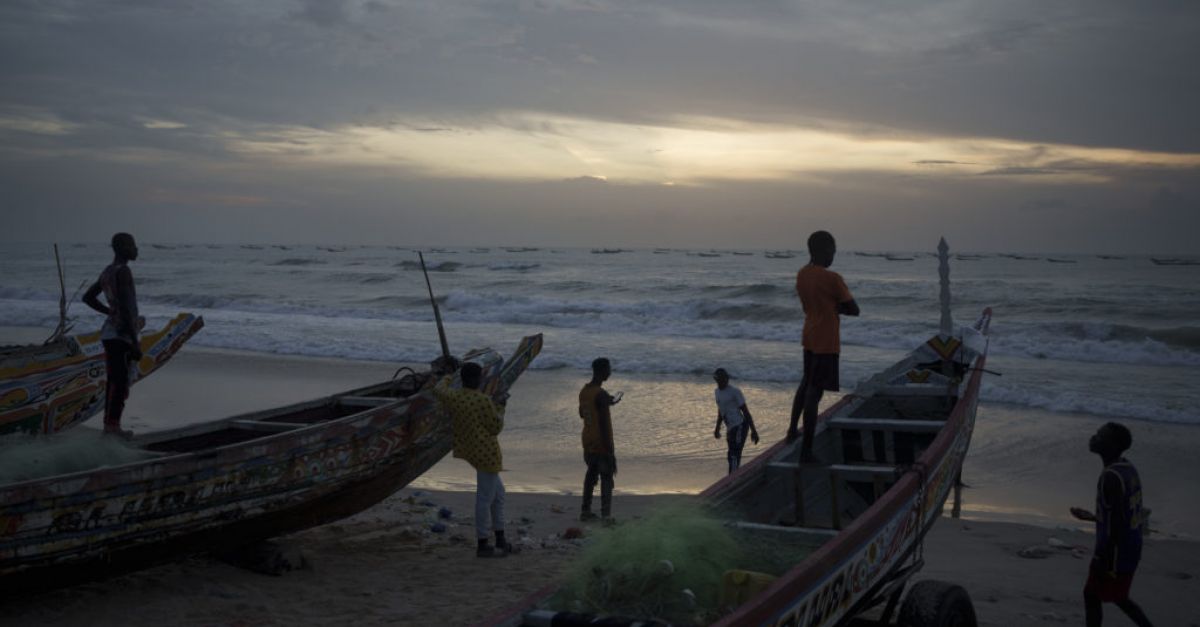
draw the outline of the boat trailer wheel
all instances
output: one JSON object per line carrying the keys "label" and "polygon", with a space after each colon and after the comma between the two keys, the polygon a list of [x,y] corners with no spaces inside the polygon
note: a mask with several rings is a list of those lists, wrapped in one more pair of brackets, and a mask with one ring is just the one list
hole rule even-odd
{"label": "boat trailer wheel", "polygon": [[898,622],[898,627],[977,627],[977,621],[971,600],[966,590],[960,586],[936,580],[925,580],[917,583],[911,587],[901,607]]}

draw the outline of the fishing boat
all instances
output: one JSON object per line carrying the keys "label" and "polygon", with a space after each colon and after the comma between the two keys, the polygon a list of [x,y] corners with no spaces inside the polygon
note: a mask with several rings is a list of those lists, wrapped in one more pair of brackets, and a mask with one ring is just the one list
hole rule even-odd
{"label": "fishing boat", "polygon": [[1151,260],[1155,265],[1166,266],[1191,266],[1200,265],[1200,260],[1194,259],[1172,258],[1153,258],[1152,256]]}
{"label": "fishing boat", "polygon": [[[66,585],[140,568],[194,553],[229,549],[340,519],[370,507],[423,474],[452,448],[451,423],[433,400],[431,374],[410,372],[391,380],[302,403],[134,437],[130,444],[143,458],[128,463],[0,486],[0,596]],[[507,362],[493,349],[474,350],[462,358],[483,367],[482,390],[496,398],[505,394],[543,346],[541,334],[524,338]]]}
{"label": "fishing boat", "polygon": [[[907,585],[923,564],[923,539],[941,515],[949,493],[958,485],[962,464],[970,443],[986,358],[991,310],[986,308],[973,326],[956,329],[950,317],[947,248],[943,240],[939,246],[941,278],[941,319],[938,333],[894,364],[866,380],[819,416],[814,443],[816,463],[800,463],[799,441],[782,441],[700,493],[704,507],[744,539],[768,539],[804,556],[771,572],[760,572],[765,564],[748,564],[725,572],[722,580],[758,582],[742,590],[733,603],[693,614],[697,619],[672,624],[712,624],[727,627],[752,625],[822,627],[846,626],[869,612],[880,612],[870,624],[889,625],[898,607],[901,624],[913,627],[975,626],[969,594],[959,586],[930,580]],[[551,586],[482,623],[487,625],[568,627],[599,619],[606,625],[666,625],[660,616],[589,615],[587,608],[554,606],[565,587]],[[657,589],[669,588],[670,567],[666,583],[656,582]]]}
{"label": "fishing boat", "polygon": [[764,251],[764,257],[770,259],[790,259],[795,257],[795,255],[788,251]]}
{"label": "fishing boat", "polygon": [[[44,345],[30,345],[0,348],[0,436],[17,433],[36,434],[51,434],[60,432],[82,423],[100,411],[104,405],[107,378],[104,351],[99,331],[73,336],[65,335]],[[164,365],[204,324],[202,318],[189,313],[180,313],[158,330],[140,337],[140,346],[144,357],[131,368],[131,384],[136,383]]]}

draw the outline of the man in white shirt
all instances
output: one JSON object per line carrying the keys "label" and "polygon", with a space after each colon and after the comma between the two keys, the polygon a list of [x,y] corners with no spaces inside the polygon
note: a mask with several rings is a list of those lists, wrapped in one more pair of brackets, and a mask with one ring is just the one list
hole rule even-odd
{"label": "man in white shirt", "polygon": [[715,391],[715,399],[719,410],[713,438],[720,439],[722,422],[727,426],[727,436],[729,473],[733,473],[739,466],[747,432],[755,445],[760,441],[741,389],[729,384],[730,376],[724,368],[718,368],[713,375],[718,387]]}

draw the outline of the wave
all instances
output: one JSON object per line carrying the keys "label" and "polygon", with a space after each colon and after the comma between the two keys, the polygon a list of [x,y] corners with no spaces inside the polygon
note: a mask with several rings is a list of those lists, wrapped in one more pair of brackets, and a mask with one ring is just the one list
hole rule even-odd
{"label": "wave", "polygon": [[317,259],[305,258],[286,258],[266,265],[273,266],[298,266],[313,265],[326,264],[327,261]]}
{"label": "wave", "polygon": [[1104,398],[1094,393],[1076,392],[1064,392],[1058,389],[1042,389],[1031,387],[1012,387],[1001,384],[990,383],[982,387],[980,399],[986,402],[999,402],[1039,408],[1057,412],[1082,413],[1157,422],[1166,422],[1186,424],[1200,424],[1200,412],[1194,407],[1188,410],[1167,407],[1151,402],[1130,401],[1123,399]]}
{"label": "wave", "polygon": [[497,262],[486,265],[488,269],[494,271],[511,271],[524,272],[535,269],[540,267],[540,263],[501,262]]}
{"label": "wave", "polygon": [[[435,263],[426,263],[425,267],[428,271],[435,272],[454,272],[464,264],[451,261],[443,261]],[[421,270],[421,263],[407,260],[396,263],[395,267],[410,271],[417,271]]]}
{"label": "wave", "polygon": [[329,275],[328,279],[333,281],[354,283],[367,285],[391,282],[395,279],[395,275],[382,273],[363,273],[348,272],[344,273],[336,273]]}

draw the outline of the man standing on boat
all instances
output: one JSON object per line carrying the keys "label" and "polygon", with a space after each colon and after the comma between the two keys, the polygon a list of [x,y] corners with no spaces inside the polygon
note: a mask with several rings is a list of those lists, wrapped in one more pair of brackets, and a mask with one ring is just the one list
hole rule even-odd
{"label": "man standing on boat", "polygon": [[797,424],[802,412],[804,437],[801,449],[801,462],[814,461],[813,447],[819,403],[824,391],[839,391],[840,315],[859,316],[859,308],[841,276],[829,270],[837,251],[834,237],[828,231],[816,231],[810,235],[807,243],[811,261],[797,273],[796,290],[805,314],[802,338],[804,372],[793,401],[787,438],[790,443],[798,437]]}
{"label": "man standing on boat", "polygon": [[720,439],[722,422],[727,426],[727,445],[728,473],[732,474],[740,465],[743,448],[748,432],[754,444],[759,443],[759,437],[743,394],[739,388],[729,383],[730,377],[725,368],[717,368],[713,375],[717,385],[715,396],[718,412],[714,434],[714,438]]}
{"label": "man standing on boat", "polygon": [[601,486],[601,517],[606,524],[611,522],[611,502],[617,465],[613,440],[610,407],[618,403],[622,395],[611,396],[601,386],[611,375],[611,365],[608,359],[601,357],[592,362],[593,377],[579,392],[579,415],[583,419],[582,442],[587,470],[585,475],[580,520],[585,522],[597,519],[592,510],[593,493],[598,479]]}
{"label": "man standing on boat", "polygon": [[[142,357],[138,337],[138,333],[144,321],[139,315],[132,273],[127,264],[138,258],[138,249],[132,235],[123,232],[114,234],[110,243],[114,252],[114,260],[84,294],[82,301],[96,311],[107,316],[100,333],[105,352],[107,385],[104,418],[104,434],[132,437],[131,431],[121,429],[120,422],[131,382],[130,370]],[[99,302],[98,296],[103,291],[108,305]]]}
{"label": "man standing on boat", "polygon": [[[479,390],[482,378],[482,369],[478,364],[466,362],[460,368],[461,388],[456,389],[449,387],[453,377],[453,370],[441,380],[433,390],[435,397],[451,417],[453,438],[453,456],[467,461],[477,471],[477,484],[475,504],[475,520],[478,557],[505,557],[513,548],[506,541],[504,529],[504,512],[505,490],[499,474],[502,468],[502,457],[498,437],[503,427],[503,405],[496,402]],[[496,547],[489,544],[489,531],[495,534]]]}
{"label": "man standing on boat", "polygon": [[1132,445],[1132,436],[1126,426],[1110,421],[1099,428],[1089,441],[1089,450],[1101,457],[1104,466],[1097,485],[1095,513],[1075,506],[1070,509],[1075,518],[1096,523],[1096,545],[1084,591],[1086,621],[1087,627],[1099,627],[1102,623],[1102,602],[1114,602],[1138,627],[1149,627],[1151,623],[1142,610],[1129,596],[1132,580],[1140,559],[1147,511],[1142,508],[1142,489],[1136,468],[1121,455]]}

